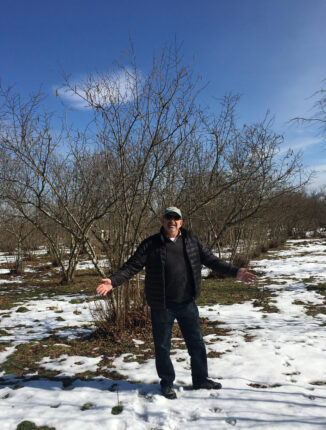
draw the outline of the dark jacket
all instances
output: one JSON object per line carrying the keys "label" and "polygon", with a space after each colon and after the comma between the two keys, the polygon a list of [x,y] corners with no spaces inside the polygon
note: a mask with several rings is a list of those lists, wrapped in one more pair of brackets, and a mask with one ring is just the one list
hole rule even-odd
{"label": "dark jacket", "polygon": [[[125,282],[145,267],[146,268],[145,285],[146,300],[151,308],[166,308],[165,295],[165,271],[166,251],[163,227],[159,233],[149,237],[142,242],[135,252],[125,264],[114,274],[110,277],[113,288],[117,287]],[[189,231],[181,228],[186,254],[189,260],[194,283],[195,298],[199,297],[201,290],[201,265],[203,264],[209,268],[220,274],[231,277],[236,277],[238,268],[217,258],[211,251],[204,247],[199,239]]]}

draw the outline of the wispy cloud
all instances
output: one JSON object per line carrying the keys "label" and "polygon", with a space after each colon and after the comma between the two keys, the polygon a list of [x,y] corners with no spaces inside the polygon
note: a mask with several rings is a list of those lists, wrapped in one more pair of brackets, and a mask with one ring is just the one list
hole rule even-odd
{"label": "wispy cloud", "polygon": [[311,182],[308,186],[307,188],[312,191],[313,190],[317,190],[321,189],[326,188],[326,162],[325,164],[313,165],[309,166],[308,170],[313,173],[313,177]]}
{"label": "wispy cloud", "polygon": [[321,137],[306,137],[304,138],[298,138],[300,139],[294,141],[293,143],[287,144],[280,149],[281,154],[282,153],[286,152],[289,150],[297,151],[301,151],[305,150],[310,147],[313,146],[321,144],[325,144],[325,139]]}
{"label": "wispy cloud", "polygon": [[93,105],[106,105],[120,103],[126,103],[130,101],[134,98],[134,93],[136,78],[128,69],[117,72],[103,75],[91,75],[85,78],[75,80],[70,83],[70,87],[66,86],[59,88],[53,88],[57,96],[59,97],[71,107],[80,110],[88,109]]}
{"label": "wispy cloud", "polygon": [[324,164],[317,165],[313,166],[310,166],[310,170],[311,169],[317,172],[322,173],[326,173],[326,163]]}

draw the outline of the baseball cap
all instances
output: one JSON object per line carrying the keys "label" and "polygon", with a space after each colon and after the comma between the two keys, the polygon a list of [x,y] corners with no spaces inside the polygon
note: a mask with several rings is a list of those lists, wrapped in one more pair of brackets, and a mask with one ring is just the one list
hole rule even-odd
{"label": "baseball cap", "polygon": [[164,210],[163,217],[167,214],[173,212],[179,215],[182,220],[182,214],[180,209],[176,207],[168,207]]}

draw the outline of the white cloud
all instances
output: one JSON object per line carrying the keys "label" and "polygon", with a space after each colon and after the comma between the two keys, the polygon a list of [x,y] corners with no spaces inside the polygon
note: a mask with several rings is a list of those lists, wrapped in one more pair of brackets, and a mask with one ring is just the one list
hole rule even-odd
{"label": "white cloud", "polygon": [[283,146],[280,150],[281,153],[291,150],[295,151],[304,150],[312,146],[321,144],[321,143],[325,144],[325,139],[320,137],[306,137],[294,141],[293,143]]}
{"label": "white cloud", "polygon": [[[88,107],[86,101],[84,100],[72,91],[67,87],[64,87],[59,89],[55,89],[57,96],[58,96],[71,107],[75,108],[76,109],[87,109]],[[85,94],[82,90],[82,94],[84,98]]]}
{"label": "white cloud", "polygon": [[90,104],[98,104],[105,105],[117,103],[127,103],[133,99],[136,79],[130,70],[126,69],[115,73],[93,76],[92,74],[85,79],[76,80],[71,82],[71,89],[67,86],[55,89],[57,96],[61,97],[69,106],[79,110],[90,108]]}

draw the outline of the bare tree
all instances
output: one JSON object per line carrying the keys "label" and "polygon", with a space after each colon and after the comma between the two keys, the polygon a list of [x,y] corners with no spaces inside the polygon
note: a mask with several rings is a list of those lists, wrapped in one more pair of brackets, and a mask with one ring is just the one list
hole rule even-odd
{"label": "bare tree", "polygon": [[5,235],[4,239],[7,241],[6,248],[14,255],[15,259],[10,265],[11,273],[22,274],[23,270],[25,256],[30,255],[31,247],[31,242],[29,239],[35,234],[35,230],[31,224],[18,212],[14,210],[9,206],[3,203],[1,206],[0,222],[2,235]]}
{"label": "bare tree", "polygon": [[[175,179],[169,174],[182,160],[187,150],[187,146],[197,124],[198,117],[195,103],[196,89],[196,82],[193,78],[189,67],[182,65],[178,47],[174,45],[163,49],[159,57],[154,57],[151,70],[148,74],[139,73],[133,49],[129,50],[128,67],[117,65],[115,70],[102,75],[90,75],[79,87],[65,78],[65,90],[79,97],[93,111],[93,123],[96,128],[96,143],[107,165],[106,171],[112,174],[119,182],[119,197],[116,201],[107,220],[108,237],[104,240],[100,233],[102,229],[99,223],[93,230],[94,235],[100,240],[110,263],[110,270],[115,270],[133,253],[136,247],[161,213],[164,203],[164,194],[160,194],[163,183],[168,188]],[[125,312],[135,300],[127,285],[114,292],[117,298],[118,306],[116,317],[119,321],[125,318]],[[142,308],[144,301],[140,298]]]}
{"label": "bare tree", "polygon": [[258,214],[261,209],[272,204],[273,200],[287,192],[300,189],[307,179],[302,180],[300,156],[290,151],[282,155],[279,148],[284,138],[274,133],[272,129],[272,121],[267,114],[263,121],[251,125],[237,126],[235,118],[236,107],[239,100],[238,96],[230,94],[222,98],[220,114],[209,121],[205,121],[205,129],[198,137],[196,152],[191,165],[185,165],[186,184],[177,203],[183,208],[191,223],[203,230],[203,226],[210,226],[201,232],[207,239],[207,243],[210,248],[215,248],[227,230],[234,226],[239,226]]}
{"label": "bare tree", "polygon": [[[319,130],[323,133],[326,131],[326,89],[322,88],[315,92],[312,97],[316,100],[313,104],[314,114],[309,117],[296,117],[291,120],[300,124],[312,124],[317,126]],[[326,80],[322,81],[325,82]]]}
{"label": "bare tree", "polygon": [[[62,282],[72,282],[81,249],[85,246],[92,257],[94,263],[100,271],[89,237],[94,222],[106,213],[116,198],[113,191],[115,182],[110,182],[111,176],[106,172],[104,160],[94,151],[88,151],[82,136],[72,137],[67,132],[64,140],[61,134],[57,136],[51,131],[49,115],[40,113],[41,94],[37,94],[24,101],[10,89],[5,90],[1,89],[0,93],[2,100],[0,137],[1,161],[0,181],[2,198],[14,208],[43,234],[62,271]],[[61,249],[68,249],[58,238],[58,231],[62,233],[61,238],[69,236],[70,246],[68,254]],[[56,230],[49,228],[54,222],[57,226]],[[64,155],[59,150],[65,150]]]}

